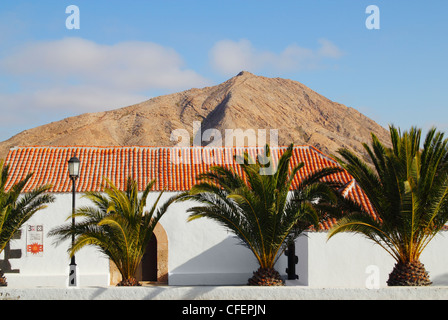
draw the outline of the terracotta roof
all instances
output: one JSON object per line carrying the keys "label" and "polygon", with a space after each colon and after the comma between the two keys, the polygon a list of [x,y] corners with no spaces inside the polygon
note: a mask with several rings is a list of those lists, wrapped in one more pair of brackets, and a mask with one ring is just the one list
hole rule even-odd
{"label": "terracotta roof", "polygon": [[[113,147],[71,146],[59,147],[41,146],[15,147],[9,151],[6,161],[10,166],[9,176],[6,188],[9,188],[22,179],[30,172],[34,173],[24,191],[28,191],[44,183],[52,185],[51,192],[60,193],[71,192],[72,185],[68,173],[68,160],[75,154],[81,162],[80,176],[76,182],[77,192],[94,191],[101,191],[101,184],[106,176],[119,188],[124,188],[127,177],[131,176],[138,181],[139,189],[142,190],[151,180],[157,179],[153,191],[183,191],[188,190],[197,182],[196,178],[198,174],[208,171],[211,166],[219,164],[241,172],[240,168],[233,158],[236,153],[241,154],[246,150],[253,158],[264,149],[257,147],[233,148],[224,147],[220,148],[194,147],[178,149],[170,147],[153,147],[135,146]],[[311,173],[324,167],[337,165],[336,161],[311,146],[294,146],[291,168],[303,161],[305,165],[296,176],[293,182],[292,188],[296,187],[299,181]],[[370,212],[374,212],[369,201],[352,177],[347,172],[342,172],[329,177],[345,184],[344,194],[364,205]],[[286,147],[271,148],[271,154],[275,165],[281,155],[285,151]],[[327,229],[335,221],[330,221],[322,228]]]}

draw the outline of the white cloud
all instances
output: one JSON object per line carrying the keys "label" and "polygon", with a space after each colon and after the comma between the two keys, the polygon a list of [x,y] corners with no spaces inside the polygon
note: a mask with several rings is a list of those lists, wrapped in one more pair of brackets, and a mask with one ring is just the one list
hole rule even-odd
{"label": "white cloud", "polygon": [[126,106],[141,102],[154,95],[210,85],[211,83],[193,70],[186,68],[181,55],[171,48],[148,42],[123,42],[112,45],[105,45],[79,38],[66,38],[61,40],[29,43],[18,48],[13,52],[3,53],[0,59],[0,72],[2,83],[0,90],[0,106],[3,116],[0,125],[9,127],[13,126],[4,119],[16,119],[15,123],[21,128],[16,131],[35,126],[37,122],[58,120],[62,117],[88,112],[108,110]]}
{"label": "white cloud", "polygon": [[343,56],[344,54],[338,47],[328,40],[326,39],[319,39],[319,41],[318,41],[321,45],[321,46],[318,50],[318,54],[320,57],[327,58],[332,58],[337,59]]}
{"label": "white cloud", "polygon": [[[131,103],[126,102],[128,98],[145,97],[142,93],[156,90],[167,91],[173,91],[210,84],[207,80],[192,70],[185,69],[182,57],[174,50],[154,43],[142,42],[124,42],[113,45],[103,45],[87,40],[79,38],[67,38],[56,41],[31,43],[21,48],[0,61],[0,69],[2,73],[13,77],[18,80],[23,91],[34,97],[36,105],[42,105],[45,100],[47,107],[70,106],[73,94],[76,101],[83,101],[85,108],[93,111],[108,107],[110,100],[116,101],[115,105],[121,103],[125,106]],[[108,95],[115,98],[108,100]],[[87,99],[97,96],[93,100]],[[99,101],[102,96],[103,102]]]}
{"label": "white cloud", "polygon": [[320,47],[316,49],[304,48],[294,44],[287,46],[282,52],[278,53],[267,51],[257,50],[248,39],[242,39],[238,41],[228,40],[223,40],[216,43],[210,51],[210,58],[211,64],[215,70],[225,75],[232,75],[242,70],[246,70],[256,72],[263,70],[267,70],[279,73],[298,71],[317,68],[321,67],[324,59],[337,59],[342,57],[343,53],[338,47],[328,40],[324,39],[319,40]]}

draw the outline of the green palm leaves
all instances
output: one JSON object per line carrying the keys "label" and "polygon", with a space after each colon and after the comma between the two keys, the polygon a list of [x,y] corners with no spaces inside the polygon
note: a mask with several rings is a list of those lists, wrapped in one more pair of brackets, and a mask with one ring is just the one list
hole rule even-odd
{"label": "green palm leaves", "polygon": [[8,177],[9,166],[4,164],[3,160],[0,163],[0,225],[0,252],[2,252],[15,233],[38,211],[45,208],[46,205],[54,201],[54,197],[46,192],[51,188],[47,185],[38,187],[29,192],[21,193],[32,176],[32,174],[28,174],[25,178],[13,186],[10,190],[6,191],[5,188]]}
{"label": "green palm leaves", "polygon": [[340,232],[353,232],[362,234],[375,242],[385,249],[399,263],[407,263],[417,261],[424,249],[448,220],[448,146],[443,134],[432,128],[428,133],[421,147],[421,131],[415,128],[403,133],[391,125],[390,131],[392,147],[387,149],[373,134],[371,147],[364,145],[374,167],[369,166],[346,149],[338,151],[343,159],[338,159],[340,163],[356,180],[367,195],[375,211],[377,218],[365,212],[360,208],[354,209],[338,222],[329,235],[329,238]]}
{"label": "green palm leaves", "polygon": [[267,158],[251,161],[246,153],[243,159],[236,159],[244,173],[241,177],[233,171],[220,166],[212,167],[210,172],[203,174],[199,177],[201,182],[194,186],[183,199],[192,199],[204,205],[189,208],[189,220],[205,217],[214,220],[232,232],[241,240],[242,244],[249,248],[256,258],[261,268],[273,268],[280,255],[284,251],[288,244],[295,240],[303,231],[312,225],[317,228],[323,213],[331,203],[337,200],[331,185],[320,181],[323,177],[341,170],[340,168],[327,168],[310,176],[301,182],[294,192],[290,193],[291,185],[296,174],[303,167],[303,163],[291,169],[290,165],[293,149],[291,144],[280,158],[276,170],[271,170],[270,152],[268,145],[264,153]]}
{"label": "green palm leaves", "polygon": [[148,184],[139,197],[137,183],[134,179],[128,178],[125,191],[121,191],[108,180],[103,193],[95,192],[87,192],[84,196],[92,202],[93,206],[80,207],[75,213],[75,218],[83,218],[78,220],[74,228],[70,224],[53,229],[50,234],[58,237],[58,241],[67,240],[74,234],[76,238],[73,246],[69,248],[71,257],[83,247],[89,245],[95,246],[115,263],[122,276],[123,281],[135,282],[134,277],[156,225],[173,201],[174,197],[158,207],[159,202],[163,192],[160,193],[149,210],[145,210],[148,196],[156,180],[154,180]]}

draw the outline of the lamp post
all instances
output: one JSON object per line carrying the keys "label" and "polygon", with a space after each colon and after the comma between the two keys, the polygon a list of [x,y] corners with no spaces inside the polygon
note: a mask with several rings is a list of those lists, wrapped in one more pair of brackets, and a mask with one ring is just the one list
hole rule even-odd
{"label": "lamp post", "polygon": [[[76,194],[75,181],[79,176],[80,160],[75,155],[68,161],[69,175],[72,182],[72,227],[74,230],[75,222],[74,214],[75,212],[75,198]],[[75,256],[73,255],[71,259],[69,270],[69,287],[77,287],[76,274],[76,269]],[[72,234],[72,246],[73,248],[75,238],[74,234]]]}

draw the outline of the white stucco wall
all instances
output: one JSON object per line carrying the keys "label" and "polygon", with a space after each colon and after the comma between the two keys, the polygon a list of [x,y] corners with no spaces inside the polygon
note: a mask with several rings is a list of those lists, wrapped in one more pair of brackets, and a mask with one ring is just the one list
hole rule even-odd
{"label": "white stucco wall", "polygon": [[[335,287],[364,288],[385,287],[387,279],[395,264],[395,260],[384,250],[377,245],[362,236],[348,233],[339,234],[327,240],[327,232],[308,232],[306,236],[298,239],[296,247],[296,253],[300,259],[297,269],[299,276],[298,284],[313,287]],[[448,285],[448,254],[447,250],[448,244],[448,232],[442,231],[434,238],[423,252],[420,260],[425,266],[434,285]]]}
{"label": "white stucco wall", "polygon": [[[168,277],[169,285],[245,285],[248,279],[258,267],[255,259],[248,249],[238,244],[238,240],[215,222],[204,218],[187,223],[186,209],[194,204],[191,202],[174,203],[160,221],[168,236]],[[386,286],[386,281],[394,265],[394,260],[383,250],[361,236],[349,234],[340,234],[327,241],[327,233],[308,232],[296,241],[296,253],[299,259],[296,269],[299,279],[293,283],[304,286],[315,287],[344,287],[365,288],[366,286],[378,284],[382,287]],[[55,246],[52,238],[47,237],[47,232],[54,227],[64,223],[71,212],[71,194],[56,194],[57,200],[46,209],[36,214],[27,224],[35,225],[40,224],[44,225],[44,253],[42,258],[26,254],[26,231],[23,230],[21,239],[12,241],[10,247],[21,250],[21,258],[8,259],[12,269],[20,270],[20,273],[6,273],[8,287],[66,287],[68,283],[68,267],[70,262],[67,252],[68,242]],[[109,286],[109,260],[92,247],[86,247],[75,256],[78,267],[78,282],[80,286]],[[435,285],[448,285],[448,232],[441,232],[426,249],[421,258]],[[286,275],[287,258],[283,254],[276,266],[281,275]],[[78,195],[76,205],[89,205],[89,202]],[[158,193],[150,193],[148,204],[152,204]],[[162,202],[169,198],[173,193],[165,193],[162,197]],[[4,252],[0,258],[4,259]]]}
{"label": "white stucco wall", "polygon": [[[47,237],[47,234],[52,228],[65,223],[67,218],[71,213],[72,201],[72,196],[70,192],[67,194],[57,194],[55,202],[51,204],[45,209],[37,212],[26,224],[22,229],[22,233],[21,238],[10,242],[10,246],[11,250],[17,249],[21,250],[21,259],[9,259],[12,269],[20,270],[20,273],[6,273],[8,286],[15,287],[53,286],[60,287],[68,286],[68,277],[70,260],[67,251],[70,243],[68,242],[55,246],[53,243],[55,239]],[[90,247],[81,250],[76,256],[76,263],[78,267],[78,283],[80,286],[109,285],[109,261],[98,253],[96,249]],[[26,249],[26,225],[43,225],[44,229],[44,251],[42,257],[27,254]],[[89,203],[86,199],[81,199],[78,193],[76,202],[76,206],[85,205]],[[4,259],[5,252],[3,252],[0,259]]]}
{"label": "white stucco wall", "polygon": [[193,205],[198,205],[191,202],[174,203],[160,221],[168,235],[169,253],[169,275],[168,279],[170,285],[188,285],[199,284],[203,285],[238,284],[246,284],[248,279],[257,268],[257,263],[251,252],[243,246],[238,244],[238,240],[231,234],[215,222],[204,218],[187,222],[188,214],[187,209]]}

